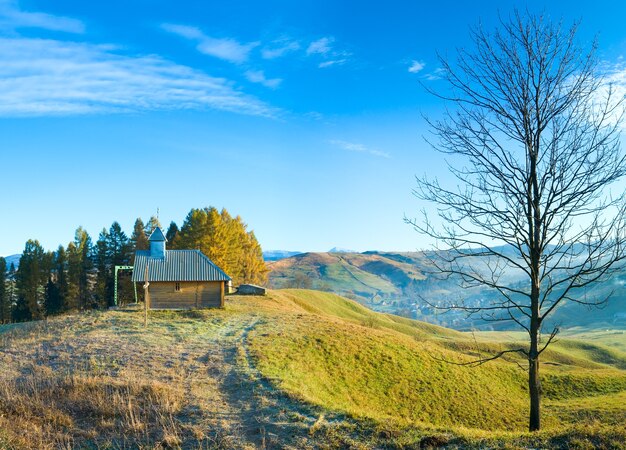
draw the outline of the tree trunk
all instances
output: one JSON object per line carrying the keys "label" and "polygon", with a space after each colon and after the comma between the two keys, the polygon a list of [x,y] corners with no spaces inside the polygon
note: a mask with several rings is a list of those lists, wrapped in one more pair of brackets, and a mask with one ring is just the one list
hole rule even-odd
{"label": "tree trunk", "polygon": [[530,399],[529,432],[538,431],[540,428],[540,400],[541,388],[539,376],[539,360],[537,356],[533,359],[529,358],[529,389]]}
{"label": "tree trunk", "polygon": [[[540,252],[535,250],[532,257],[533,261],[533,278],[531,292],[531,312],[529,333],[530,335],[530,345],[528,354],[529,366],[529,376],[528,380],[529,386],[530,405],[529,424],[529,432],[538,431],[540,428],[540,405],[541,387],[539,373],[539,338],[541,326],[540,309],[540,298],[541,286],[539,277],[540,269],[539,258]],[[539,227],[535,225],[535,242],[539,242],[538,235]]]}
{"label": "tree trunk", "polygon": [[538,340],[539,325],[537,320],[531,319],[531,343],[529,353],[529,376],[528,380],[529,386],[530,405],[529,424],[529,432],[538,431],[540,428],[540,408],[541,386],[539,375],[539,363]]}
{"label": "tree trunk", "polygon": [[[530,346],[528,355],[529,363],[529,393],[530,399],[529,432],[538,431],[540,427],[540,401],[541,389],[539,375],[539,355],[538,342],[541,325],[540,310],[541,276],[542,234],[541,195],[538,178],[537,169],[539,149],[540,148],[539,133],[537,133],[534,142],[528,144],[530,164],[529,189],[529,213],[533,213],[529,221],[530,230],[531,270],[532,283],[530,299],[531,303],[530,332]],[[536,124],[538,130],[541,124]]]}

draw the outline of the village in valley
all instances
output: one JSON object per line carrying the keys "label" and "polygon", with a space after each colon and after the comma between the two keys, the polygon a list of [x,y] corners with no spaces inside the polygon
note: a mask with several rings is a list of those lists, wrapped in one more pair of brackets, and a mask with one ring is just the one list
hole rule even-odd
{"label": "village in valley", "polygon": [[566,2],[448,4],[325,2],[144,3],[0,0],[0,130],[5,220],[0,222],[0,357],[0,449],[626,449],[626,155],[622,141],[626,128],[625,5]]}

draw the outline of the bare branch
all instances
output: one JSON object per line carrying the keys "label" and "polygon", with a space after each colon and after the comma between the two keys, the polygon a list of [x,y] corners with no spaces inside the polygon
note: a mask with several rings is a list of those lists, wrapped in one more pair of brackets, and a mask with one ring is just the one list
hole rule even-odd
{"label": "bare branch", "polygon": [[432,356],[436,361],[444,362],[455,365],[462,366],[476,367],[491,361],[501,358],[507,354],[514,353],[520,353],[527,357],[528,353],[524,348],[519,348],[517,349],[513,349],[501,351],[496,354],[489,357],[481,358],[479,359],[461,363]]}
{"label": "bare branch", "polygon": [[554,341],[559,329],[555,328],[542,345],[541,325],[565,303],[599,307],[609,300],[610,294],[590,292],[590,287],[614,274],[626,261],[626,194],[608,195],[609,189],[626,175],[626,156],[620,150],[620,126],[624,115],[623,98],[618,98],[597,69],[596,44],[586,51],[576,43],[577,23],[568,30],[540,15],[515,13],[507,19],[501,19],[499,30],[487,31],[480,26],[472,30],[473,49],[460,49],[454,62],[440,56],[440,63],[448,90],[432,93],[450,106],[439,119],[426,118],[431,134],[427,142],[445,157],[452,180],[449,186],[427,177],[418,177],[414,196],[435,206],[438,223],[424,211],[424,221],[406,219],[417,231],[435,240],[433,251],[425,254],[432,268],[442,279],[457,283],[460,287],[493,294],[487,300],[482,296],[469,296],[459,301],[429,301],[433,307],[459,311],[484,322],[509,322],[529,333],[529,348],[508,350],[461,365],[475,366],[513,352],[523,353],[528,357],[531,400],[531,429],[539,429],[539,356]]}

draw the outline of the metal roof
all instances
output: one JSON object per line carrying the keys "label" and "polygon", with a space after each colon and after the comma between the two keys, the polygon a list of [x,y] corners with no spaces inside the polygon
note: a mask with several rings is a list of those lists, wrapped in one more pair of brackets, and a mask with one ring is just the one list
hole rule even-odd
{"label": "metal roof", "polygon": [[151,257],[149,250],[136,251],[132,281],[135,282],[144,282],[146,264],[148,264],[148,282],[169,281],[229,281],[231,278],[227,275],[207,257],[203,253],[198,250],[167,250],[164,258],[157,258]]}
{"label": "metal roof", "polygon": [[151,234],[148,240],[151,241],[167,241],[167,240],[161,229],[157,226]]}

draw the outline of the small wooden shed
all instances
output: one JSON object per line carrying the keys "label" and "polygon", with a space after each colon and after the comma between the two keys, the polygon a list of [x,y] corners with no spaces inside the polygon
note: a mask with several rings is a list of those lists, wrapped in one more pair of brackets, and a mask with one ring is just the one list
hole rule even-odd
{"label": "small wooden shed", "polygon": [[237,293],[243,295],[253,295],[262,296],[266,295],[266,289],[263,287],[257,285],[249,284],[243,284],[238,287]]}
{"label": "small wooden shed", "polygon": [[149,238],[150,250],[136,251],[132,281],[138,283],[144,283],[147,268],[150,304],[148,306],[152,309],[189,309],[224,306],[224,294],[226,286],[231,278],[227,275],[205,255],[198,250],[167,250],[166,245],[167,240],[161,229],[157,227]]}

